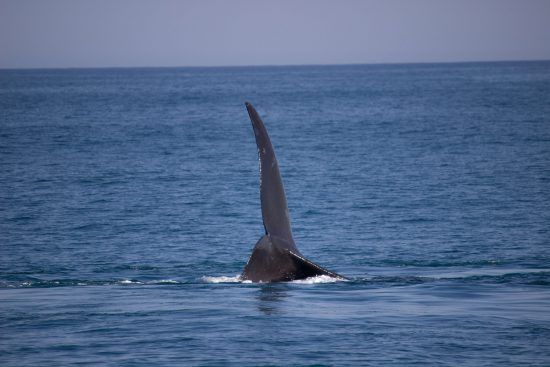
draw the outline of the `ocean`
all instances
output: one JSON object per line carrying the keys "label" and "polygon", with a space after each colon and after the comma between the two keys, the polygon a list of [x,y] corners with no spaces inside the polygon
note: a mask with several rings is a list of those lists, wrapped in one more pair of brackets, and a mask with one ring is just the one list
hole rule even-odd
{"label": "ocean", "polygon": [[[411,366],[550,366],[550,62],[484,63],[198,68],[0,70],[0,365],[5,366]],[[285,186],[296,245],[307,258],[349,278],[346,282],[325,277],[285,283],[251,284],[238,279],[256,241],[263,235],[256,145],[244,102],[251,101],[262,117],[271,136]]]}

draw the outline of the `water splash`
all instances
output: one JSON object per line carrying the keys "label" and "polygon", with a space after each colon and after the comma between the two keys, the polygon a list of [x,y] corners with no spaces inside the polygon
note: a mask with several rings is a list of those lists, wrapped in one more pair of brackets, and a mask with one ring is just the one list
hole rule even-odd
{"label": "water splash", "polygon": [[241,275],[237,275],[233,277],[225,276],[220,276],[216,277],[212,276],[202,276],[201,280],[207,283],[246,283],[250,281],[243,281],[240,276]]}
{"label": "water splash", "polygon": [[321,276],[310,277],[305,279],[295,280],[290,283],[297,284],[313,284],[332,283],[341,281],[345,281],[347,280],[341,278],[333,277],[326,275],[319,275]]}
{"label": "water splash", "polygon": [[[248,284],[253,282],[249,280],[243,280],[240,275],[237,275],[233,277],[225,276],[220,276],[216,277],[212,276],[202,276],[201,280],[208,283],[243,283]],[[296,280],[289,282],[295,284],[312,284],[327,283],[331,283],[344,280],[340,278],[331,277],[326,275],[322,275],[304,279]]]}
{"label": "water splash", "polygon": [[126,285],[130,285],[143,284],[142,282],[134,280],[125,279],[117,282],[119,284]]}

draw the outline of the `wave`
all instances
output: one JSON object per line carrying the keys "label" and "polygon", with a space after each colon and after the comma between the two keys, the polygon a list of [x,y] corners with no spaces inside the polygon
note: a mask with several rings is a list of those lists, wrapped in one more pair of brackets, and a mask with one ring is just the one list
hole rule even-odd
{"label": "wave", "polygon": [[490,266],[503,265],[503,261],[496,259],[475,260],[465,261],[461,260],[453,261],[431,260],[400,260],[386,259],[369,265],[374,266],[382,265],[386,266],[409,267],[429,268],[468,267],[479,267]]}
{"label": "wave", "polygon": [[299,280],[295,280],[289,283],[298,284],[313,284],[332,283],[339,282],[343,281],[344,282],[348,280],[340,278],[333,277],[326,275],[321,275],[319,276],[311,277],[304,279]]}
{"label": "wave", "polygon": [[216,283],[214,284],[221,283],[237,283],[246,282],[241,279],[240,275],[237,275],[233,277],[227,276],[220,276],[216,277],[212,276],[205,276],[201,277],[201,281],[208,283]]}
{"label": "wave", "polygon": [[[439,282],[450,282],[468,284],[500,284],[542,286],[550,286],[550,269],[468,269],[463,271],[443,273],[413,274],[388,274],[360,276],[353,277],[348,280],[330,277],[326,275],[288,282],[287,284],[320,284],[342,282],[347,282],[351,285],[358,284],[381,287],[407,286]],[[199,278],[187,279],[173,279],[169,277],[161,279],[131,279],[125,278],[119,279],[97,280],[71,279],[43,279],[26,277],[25,279],[0,279],[0,288],[41,288],[64,287],[99,286],[157,286],[211,284],[247,284],[253,282],[241,279],[240,275],[233,276],[203,276]]]}
{"label": "wave", "polygon": [[414,285],[427,283],[444,282],[452,282],[466,284],[496,284],[550,286],[550,269],[484,269],[486,270],[477,269],[475,270],[466,270],[462,272],[455,272],[438,274],[420,275],[402,275],[390,276],[386,275],[357,278],[353,281],[367,283],[373,285],[398,286]]}
{"label": "wave", "polygon": [[[311,277],[304,279],[291,281],[286,283],[299,284],[313,284],[328,283],[332,283],[345,280],[338,278],[332,277],[325,275]],[[204,282],[209,283],[244,283],[246,284],[253,283],[249,280],[242,280],[239,274],[233,277],[225,276],[212,277],[210,276],[204,276],[201,278]]]}
{"label": "wave", "polygon": [[106,286],[119,285],[123,286],[132,285],[163,285],[186,284],[190,282],[170,279],[152,280],[121,279],[115,280],[93,280],[71,279],[66,279],[46,280],[33,278],[24,281],[0,280],[0,288],[43,288],[60,287],[83,286]]}

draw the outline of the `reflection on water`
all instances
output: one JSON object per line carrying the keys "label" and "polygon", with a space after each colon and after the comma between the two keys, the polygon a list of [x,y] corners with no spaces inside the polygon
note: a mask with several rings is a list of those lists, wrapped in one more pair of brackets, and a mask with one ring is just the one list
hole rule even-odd
{"label": "reflection on water", "polygon": [[280,305],[281,307],[281,301],[288,297],[287,287],[283,284],[268,284],[260,287],[257,295],[258,303],[258,309],[263,313],[267,315],[280,314],[281,312]]}

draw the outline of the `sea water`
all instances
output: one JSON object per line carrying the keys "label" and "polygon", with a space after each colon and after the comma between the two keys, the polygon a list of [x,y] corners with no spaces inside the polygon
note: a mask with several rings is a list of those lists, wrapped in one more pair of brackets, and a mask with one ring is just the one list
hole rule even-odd
{"label": "sea water", "polygon": [[[550,62],[214,68],[0,70],[0,362],[2,366],[110,365],[115,366],[162,366],[185,365],[269,366],[352,365],[490,366],[550,366]],[[349,278],[346,282],[325,277],[278,284],[241,283],[239,276],[254,245],[263,233],[259,196],[258,162],[253,132],[243,102],[251,101],[264,119],[276,152],[286,190],[295,242],[305,257]]]}

